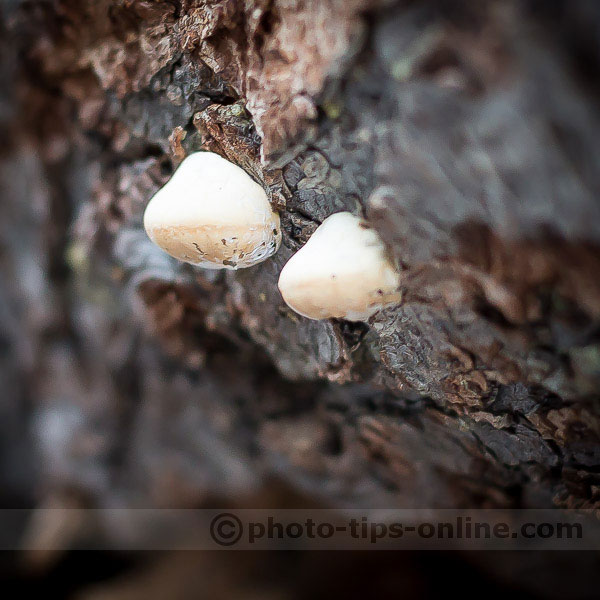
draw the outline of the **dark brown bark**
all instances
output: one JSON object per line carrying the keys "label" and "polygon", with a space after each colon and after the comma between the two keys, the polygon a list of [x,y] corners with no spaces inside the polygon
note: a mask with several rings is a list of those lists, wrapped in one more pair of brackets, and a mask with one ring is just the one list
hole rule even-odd
{"label": "dark brown bark", "polygon": [[[29,498],[40,491],[74,490],[92,502],[141,498],[149,504],[192,505],[214,495],[253,494],[273,476],[317,501],[337,506],[545,506],[600,507],[598,384],[600,379],[600,195],[598,86],[600,9],[595,2],[497,2],[235,1],[58,0],[54,2],[12,2],[3,4],[1,128],[5,142],[2,157],[0,332],[4,455],[2,473],[8,493]],[[187,153],[208,148],[240,165],[265,186],[282,216],[284,243],[278,254],[258,267],[233,273],[204,272],[170,260],[148,241],[140,225],[145,204]],[[380,232],[403,273],[403,302],[362,323],[308,321],[289,311],[275,286],[280,268],[325,217],[341,209],[363,213]]]}

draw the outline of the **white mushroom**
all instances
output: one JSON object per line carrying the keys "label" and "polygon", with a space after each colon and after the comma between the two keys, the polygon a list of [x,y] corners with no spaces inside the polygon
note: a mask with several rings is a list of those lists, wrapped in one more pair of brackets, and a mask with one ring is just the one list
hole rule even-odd
{"label": "white mushroom", "polygon": [[144,215],[144,227],[151,240],[170,255],[182,261],[210,269],[233,269],[249,267],[264,260],[276,252],[281,242],[281,231],[279,215],[273,211],[265,192],[244,170],[216,154],[209,152],[197,152],[186,158],[166,185],[150,200]]}
{"label": "white mushroom", "polygon": [[284,266],[279,279],[279,288],[286,303],[296,312],[311,319],[322,319],[334,317],[355,321],[365,320],[386,304],[399,302],[401,296],[399,290],[400,276],[386,256],[384,246],[376,231],[370,228],[364,221],[348,212],[333,214],[323,222],[304,246]]}

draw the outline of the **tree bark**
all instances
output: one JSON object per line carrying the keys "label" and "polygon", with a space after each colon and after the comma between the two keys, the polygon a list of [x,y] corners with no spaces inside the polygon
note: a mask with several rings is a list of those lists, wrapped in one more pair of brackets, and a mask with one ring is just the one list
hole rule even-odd
{"label": "tree bark", "polygon": [[[3,3],[1,130],[3,134],[0,307],[3,465],[6,500],[73,491],[87,502],[192,505],[214,496],[252,495],[274,477],[316,501],[339,507],[600,507],[600,459],[598,397],[600,374],[600,193],[598,86],[600,9],[595,2],[445,2],[230,0],[60,0]],[[237,273],[204,271],[172,260],[151,244],[141,228],[144,205],[188,153],[202,149],[215,151],[245,169],[264,186],[282,218],[284,242],[275,258]],[[277,290],[278,272],[324,218],[341,209],[364,215],[379,232],[402,273],[402,303],[379,312],[367,324],[303,319],[286,307]]]}

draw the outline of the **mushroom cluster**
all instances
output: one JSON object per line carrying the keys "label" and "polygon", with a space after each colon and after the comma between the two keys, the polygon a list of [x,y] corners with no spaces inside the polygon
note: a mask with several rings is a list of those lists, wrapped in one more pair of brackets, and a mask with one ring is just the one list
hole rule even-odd
{"label": "mushroom cluster", "polygon": [[361,219],[348,212],[341,212],[333,215],[324,220],[305,245],[284,266],[279,279],[279,289],[286,303],[296,312],[311,319],[342,318],[352,321],[363,321],[387,304],[400,302],[401,296],[399,291],[400,279],[399,274],[387,257],[384,245],[376,231],[372,229]]}
{"label": "mushroom cluster", "polygon": [[[253,266],[271,256],[279,249],[282,235],[279,216],[272,208],[264,189],[239,167],[212,152],[197,152],[186,158],[166,185],[150,200],[144,215],[144,225],[149,238],[170,255],[182,261],[210,269],[235,269]],[[287,263],[281,272],[278,285],[285,302],[296,312],[311,319],[342,318],[353,321],[366,320],[384,305],[401,301],[399,274],[386,255],[385,247],[378,235],[365,221],[347,211],[328,217],[318,228],[309,240]]]}
{"label": "mushroom cluster", "polygon": [[205,268],[214,269],[235,269],[253,266],[274,254],[281,244],[281,230],[279,216],[272,208],[264,189],[251,178],[244,170],[216,154],[209,152],[197,152],[186,158],[166,185],[150,200],[144,215],[144,227],[151,240],[170,255],[182,261]]}

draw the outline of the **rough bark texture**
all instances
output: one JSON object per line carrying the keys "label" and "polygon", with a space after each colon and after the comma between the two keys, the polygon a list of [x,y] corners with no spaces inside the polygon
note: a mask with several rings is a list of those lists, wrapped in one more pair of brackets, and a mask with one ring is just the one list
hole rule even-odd
{"label": "rough bark texture", "polygon": [[[2,474],[6,498],[45,498],[67,490],[92,503],[195,505],[211,497],[253,494],[274,477],[318,502],[340,507],[423,506],[523,506],[600,507],[600,195],[598,86],[600,7],[595,1],[402,2],[357,0],[64,0],[33,2],[2,3],[2,201],[0,219],[2,285],[0,289]],[[207,272],[175,262],[149,243],[140,225],[145,204],[188,152],[209,148],[244,168],[267,189],[282,217],[284,244],[274,259],[240,272]],[[342,209],[365,215],[381,234],[402,274],[403,303],[376,314],[368,324],[308,321],[285,307],[275,285],[281,266],[327,216]]]}

